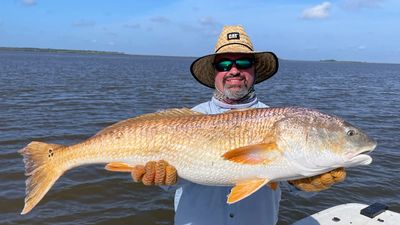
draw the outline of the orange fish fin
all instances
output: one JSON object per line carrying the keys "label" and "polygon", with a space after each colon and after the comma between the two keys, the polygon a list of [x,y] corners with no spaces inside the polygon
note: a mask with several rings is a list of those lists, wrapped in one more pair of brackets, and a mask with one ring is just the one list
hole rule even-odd
{"label": "orange fish fin", "polygon": [[66,149],[66,147],[58,144],[50,144],[34,141],[18,152],[23,155],[25,167],[25,174],[27,177],[26,182],[26,194],[24,207],[21,214],[25,214],[31,211],[45,195],[57,180],[66,170],[67,166],[63,162],[59,163],[56,163],[55,159],[64,157],[60,153]]}
{"label": "orange fish fin", "polygon": [[268,183],[269,179],[251,179],[253,180],[242,181],[244,182],[239,182],[232,188],[230,193],[228,196],[227,202],[228,204],[232,204],[241,200],[249,196],[255,192],[263,186]]}
{"label": "orange fish fin", "polygon": [[143,120],[150,120],[166,118],[173,118],[192,115],[203,115],[203,113],[193,111],[193,110],[186,108],[172,108],[174,109],[169,109],[160,111],[153,113],[144,114],[133,118],[126,119],[111,125],[107,127],[100,131],[96,134],[93,137],[109,133],[120,128],[122,128]]}
{"label": "orange fish fin", "polygon": [[204,115],[203,113],[197,112],[187,108],[171,108],[173,109],[169,109],[158,111],[158,112],[141,115],[133,119],[144,119],[148,120],[151,119],[168,118],[172,118],[185,116],[194,115]]}
{"label": "orange fish fin", "polygon": [[223,155],[224,159],[239,163],[248,164],[252,164],[267,163],[272,161],[279,157],[282,154],[277,147],[276,142],[270,143],[265,143],[246,146],[237,148],[227,152]]}
{"label": "orange fish fin", "polygon": [[232,109],[225,112],[223,113],[228,113],[239,112],[243,111],[254,110],[254,108],[238,108],[236,109]]}
{"label": "orange fish fin", "polygon": [[276,190],[278,188],[279,184],[276,182],[271,182],[273,183],[268,183],[268,185],[272,190]]}
{"label": "orange fish fin", "polygon": [[116,172],[131,172],[133,168],[132,166],[126,163],[118,162],[110,162],[112,163],[108,163],[105,167],[106,170]]}

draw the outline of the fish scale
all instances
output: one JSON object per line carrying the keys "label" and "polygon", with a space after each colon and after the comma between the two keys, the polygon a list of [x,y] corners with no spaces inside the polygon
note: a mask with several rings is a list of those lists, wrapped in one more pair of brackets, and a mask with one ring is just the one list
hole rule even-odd
{"label": "fish scale", "polygon": [[[283,180],[296,179],[319,174],[340,167],[370,164],[371,160],[369,156],[360,154],[374,149],[377,143],[361,131],[339,118],[306,108],[283,107],[277,108],[235,110],[215,115],[206,115],[186,109],[172,109],[136,117],[119,122],[104,129],[85,141],[69,146],[32,142],[20,151],[24,158],[27,179],[25,204],[22,214],[28,213],[44,196],[59,177],[66,171],[81,165],[104,163],[110,163],[106,168],[123,172],[129,171],[136,165],[144,165],[147,161],[165,160],[177,169],[178,176],[203,185],[225,185],[234,186],[227,201],[230,205],[250,195],[263,186],[269,183]],[[348,137],[348,129],[354,130],[355,137]]]}

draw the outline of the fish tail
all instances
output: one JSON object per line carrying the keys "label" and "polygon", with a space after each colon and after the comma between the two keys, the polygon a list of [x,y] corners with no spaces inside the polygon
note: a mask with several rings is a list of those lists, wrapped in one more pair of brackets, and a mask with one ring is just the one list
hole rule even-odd
{"label": "fish tail", "polygon": [[66,167],[64,167],[60,160],[56,160],[58,153],[60,153],[60,150],[65,148],[65,146],[54,144],[49,144],[35,141],[30,143],[24,148],[19,151],[23,156],[23,160],[25,165],[25,175],[27,176],[26,183],[26,191],[25,204],[21,214],[25,214],[32,210],[44,196],[53,185],[56,181],[64,172]]}

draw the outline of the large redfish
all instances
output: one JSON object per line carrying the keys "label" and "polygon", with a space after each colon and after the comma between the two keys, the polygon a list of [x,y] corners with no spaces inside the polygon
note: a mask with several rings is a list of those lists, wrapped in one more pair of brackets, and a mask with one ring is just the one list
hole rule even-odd
{"label": "large redfish", "polygon": [[309,109],[288,107],[286,108],[275,108],[235,110],[215,115],[206,115],[186,109],[172,109],[128,119],[107,127],[92,137],[80,143],[69,146],[32,142],[20,151],[24,158],[27,179],[25,205],[21,214],[26,214],[41,200],[55,182],[65,171],[81,165],[100,163],[110,163],[106,168],[117,171],[129,170],[131,166],[145,163],[152,160],[165,160],[176,168],[179,176],[196,183],[207,185],[219,185],[234,186],[226,202],[234,203],[250,195],[263,186],[272,182],[305,178],[326,172],[336,168],[371,164],[372,158],[364,153],[372,151],[376,146],[376,142],[357,128],[339,118]]}

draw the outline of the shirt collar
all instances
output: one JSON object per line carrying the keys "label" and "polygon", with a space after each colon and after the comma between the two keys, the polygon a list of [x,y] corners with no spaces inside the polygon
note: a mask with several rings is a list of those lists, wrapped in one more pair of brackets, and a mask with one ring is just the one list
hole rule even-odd
{"label": "shirt collar", "polygon": [[240,104],[231,104],[225,103],[216,99],[217,98],[212,97],[211,102],[212,100],[212,103],[219,107],[226,109],[233,109],[244,108],[248,108],[252,106],[253,105],[258,103],[258,100],[256,96],[251,102]]}

